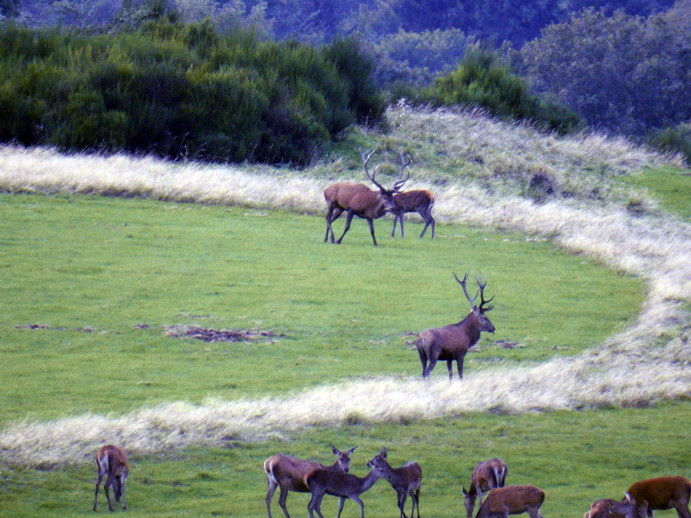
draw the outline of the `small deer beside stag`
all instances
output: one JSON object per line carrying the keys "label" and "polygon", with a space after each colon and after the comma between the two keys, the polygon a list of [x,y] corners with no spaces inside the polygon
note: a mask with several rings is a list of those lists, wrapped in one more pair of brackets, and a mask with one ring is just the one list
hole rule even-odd
{"label": "small deer beside stag", "polygon": [[505,484],[505,479],[508,471],[505,462],[497,457],[483,462],[476,464],[471,476],[471,484],[468,491],[462,486],[462,490],[467,516],[467,518],[472,518],[472,514],[474,509],[476,498],[479,499],[479,505],[481,506],[483,502],[483,493],[497,488],[502,488]]}
{"label": "small deer beside stag", "polygon": [[510,515],[516,514],[527,513],[532,518],[543,518],[539,510],[545,499],[545,492],[533,485],[516,485],[494,489],[490,492],[484,502],[480,507],[478,512],[475,518],[494,518],[499,517],[506,518]]}
{"label": "small deer beside stag", "polygon": [[323,518],[320,507],[324,495],[327,494],[339,497],[338,511],[337,518],[340,518],[345,500],[348,498],[353,500],[359,504],[361,512],[361,518],[365,517],[364,504],[360,498],[360,495],[370,489],[381,476],[374,468],[363,478],[351,474],[329,469],[317,469],[305,477],[305,482],[309,489],[311,496],[308,506],[309,518],[313,518],[313,512],[316,512],[319,518]]}
{"label": "small deer beside stag", "polygon": [[428,329],[420,333],[414,343],[417,349],[422,365],[422,378],[427,378],[434,368],[438,360],[446,360],[450,381],[453,377],[452,368],[452,362],[456,360],[459,378],[463,379],[463,366],[465,356],[469,349],[476,344],[480,337],[482,331],[494,333],[495,327],[485,314],[493,309],[493,306],[486,306],[494,297],[484,300],[484,290],[487,283],[477,278],[481,300],[480,305],[474,305],[478,295],[477,291],[474,297],[470,297],[466,288],[467,272],[461,281],[454,272],[454,277],[461,286],[466,298],[470,302],[471,312],[460,322],[442,327]]}
{"label": "small deer beside stag", "polygon": [[624,500],[612,505],[610,509],[612,513],[619,513],[628,518],[644,518],[653,516],[653,510],[660,510],[675,509],[679,518],[691,518],[691,513],[689,509],[689,503],[691,496],[691,481],[681,476],[670,476],[650,479],[636,482],[629,487],[625,494]]}
{"label": "small deer beside stag", "polygon": [[106,445],[99,449],[96,456],[97,470],[97,478],[93,508],[93,511],[97,511],[97,504],[99,488],[104,477],[106,478],[104,489],[106,495],[109,511],[113,512],[113,505],[110,498],[109,487],[113,489],[115,501],[118,502],[122,499],[122,510],[127,509],[125,494],[125,483],[129,473],[129,461],[126,452],[120,447],[113,445]]}
{"label": "small deer beside stag", "polygon": [[332,446],[332,452],[337,458],[334,464],[328,467],[317,462],[304,460],[282,454],[273,455],[265,460],[263,466],[267,479],[268,489],[266,497],[266,503],[268,518],[272,518],[271,503],[275,490],[280,486],[279,504],[286,518],[290,518],[286,504],[287,496],[290,491],[305,493],[311,492],[306,482],[306,478],[313,472],[320,469],[341,473],[348,473],[351,457],[357,446],[345,451],[341,451]]}
{"label": "small deer beside stag", "polygon": [[376,471],[380,478],[387,479],[397,494],[397,501],[400,512],[400,518],[407,518],[404,509],[408,494],[412,501],[412,505],[410,517],[414,518],[415,511],[417,508],[417,517],[420,518],[419,502],[419,498],[422,476],[422,471],[420,465],[414,462],[409,462],[398,468],[392,468],[387,461],[387,450],[383,447],[379,454],[374,457],[369,461],[368,465]]}
{"label": "small deer beside stag", "polygon": [[431,213],[435,199],[434,193],[428,190],[410,190],[395,194],[393,198],[394,206],[391,212],[394,216],[392,233],[392,237],[395,237],[396,228],[397,222],[400,223],[400,229],[401,237],[404,237],[404,221],[406,213],[410,213],[417,212],[423,220],[425,224],[423,229],[419,237],[423,238],[428,228],[431,224],[431,237],[435,238],[435,220]]}
{"label": "small deer beside stag", "polygon": [[592,503],[588,511],[584,514],[584,518],[627,518],[622,514],[612,511],[612,506],[618,503],[616,500],[610,499],[601,499]]}
{"label": "small deer beside stag", "polygon": [[[369,162],[376,150],[362,154],[366,176],[377,187],[378,191],[373,190],[361,183],[351,183],[341,182],[330,185],[324,190],[324,197],[327,204],[326,225],[326,231],[324,242],[328,242],[340,244],[348,231],[353,217],[357,216],[367,220],[374,245],[377,246],[373,221],[383,216],[394,209],[394,194],[399,191],[407,180],[397,181],[391,189],[387,189],[377,182],[375,178],[379,165],[370,173],[368,167]],[[336,241],[332,226],[333,222],[339,218],[343,212],[346,212],[346,223],[342,234]],[[401,173],[412,162],[410,158],[406,159],[401,155]]]}

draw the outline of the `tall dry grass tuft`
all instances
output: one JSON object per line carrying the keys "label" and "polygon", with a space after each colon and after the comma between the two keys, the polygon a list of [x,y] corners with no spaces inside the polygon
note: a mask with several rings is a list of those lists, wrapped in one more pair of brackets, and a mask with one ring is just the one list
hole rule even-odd
{"label": "tall dry grass tuft", "polygon": [[[688,305],[691,292],[691,230],[689,224],[665,215],[633,216],[611,199],[560,198],[539,205],[520,195],[511,195],[471,182],[449,182],[444,187],[434,186],[439,198],[435,211],[438,221],[508,229],[547,237],[569,252],[589,255],[619,271],[634,274],[648,280],[648,295],[638,319],[628,328],[576,358],[559,358],[535,366],[470,373],[462,383],[449,384],[445,379],[424,384],[416,378],[359,380],[327,385],[281,398],[228,401],[210,399],[198,405],[179,401],[143,409],[121,417],[88,415],[47,422],[20,422],[0,432],[0,449],[4,461],[37,467],[84,461],[104,440],[123,444],[131,453],[144,454],[193,445],[219,444],[225,441],[253,441],[294,432],[306,427],[363,422],[398,422],[485,411],[513,413],[606,406],[645,406],[661,400],[691,397],[691,384]],[[322,182],[309,178],[309,170],[300,177],[279,177],[269,170],[262,172],[250,168],[167,163],[149,158],[85,156],[63,156],[51,150],[0,147],[0,190],[13,191],[78,192],[281,208],[313,213],[323,211]],[[493,168],[497,162],[523,161],[525,168],[539,160],[565,175],[574,169],[606,164],[607,168],[632,173],[645,164],[664,163],[667,159],[634,147],[624,141],[583,135],[568,140],[540,134],[528,126],[509,126],[472,113],[414,111],[401,106],[389,114],[395,135],[406,135],[422,151],[430,150],[423,142],[436,139],[443,144],[449,161],[462,161],[485,146],[481,167]]]}

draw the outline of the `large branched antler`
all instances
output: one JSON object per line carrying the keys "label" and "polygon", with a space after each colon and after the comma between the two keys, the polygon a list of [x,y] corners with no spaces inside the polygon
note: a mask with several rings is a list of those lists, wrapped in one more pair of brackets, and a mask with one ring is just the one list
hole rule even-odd
{"label": "large branched antler", "polygon": [[365,172],[367,176],[381,191],[385,191],[385,188],[375,180],[376,173],[380,166],[378,164],[375,168],[371,175],[368,168],[368,164],[371,158],[374,154],[376,152],[376,148],[368,152],[362,154],[361,156],[363,160]]}
{"label": "large branched antler", "polygon": [[[412,162],[412,158],[410,154],[401,152],[399,155],[400,161],[401,163],[399,173],[399,177],[402,177],[404,171]],[[395,182],[392,188],[392,190],[396,192],[400,190],[410,177],[410,172],[408,172],[407,176],[404,178]]]}
{"label": "large branched antler", "polygon": [[480,297],[480,304],[477,306],[482,313],[492,310],[494,306],[485,307],[485,305],[492,301],[494,297],[486,300],[484,298],[484,290],[486,285],[486,281],[483,282],[481,278],[477,276],[476,281],[479,288],[474,297],[470,296],[467,290],[466,283],[468,276],[466,272],[462,281],[454,272],[453,274],[455,279],[461,286],[466,297],[470,304],[471,308],[475,307],[475,302],[479,293]]}

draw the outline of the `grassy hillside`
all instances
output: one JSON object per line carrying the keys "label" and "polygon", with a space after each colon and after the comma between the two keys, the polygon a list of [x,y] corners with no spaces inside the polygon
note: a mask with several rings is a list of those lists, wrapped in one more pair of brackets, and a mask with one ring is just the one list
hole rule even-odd
{"label": "grassy hillside", "polygon": [[[389,113],[391,132],[385,136],[357,131],[341,144],[339,156],[305,171],[178,165],[134,157],[61,156],[49,150],[0,149],[0,268],[3,278],[0,338],[4,384],[0,439],[3,511],[15,516],[89,514],[94,472],[90,459],[97,445],[109,441],[123,444],[135,456],[130,488],[130,512],[158,516],[180,514],[254,516],[264,513],[262,460],[276,450],[329,462],[328,445],[359,446],[354,472],[363,474],[365,461],[385,445],[393,462],[418,459],[426,470],[421,512],[433,516],[458,516],[462,510],[458,483],[466,483],[474,462],[497,454],[506,457],[512,483],[534,483],[549,491],[544,516],[580,516],[594,498],[618,497],[633,480],[664,474],[690,474],[684,452],[689,393],[688,303],[690,278],[688,224],[666,213],[654,193],[630,188],[621,178],[638,178],[644,165],[660,166],[670,161],[618,141],[590,136],[559,140],[526,127],[495,123],[475,113],[412,112],[403,107]],[[410,149],[418,160],[409,187],[426,186],[437,192],[438,237],[435,241],[415,239],[418,226],[410,224],[406,240],[389,238],[390,220],[375,223],[381,247],[373,248],[364,221],[355,221],[342,246],[324,244],[321,188],[335,178],[360,178],[356,151],[377,142]],[[443,364],[438,366],[430,383],[420,382],[417,355],[408,349],[409,332],[456,321],[468,310],[450,272],[482,273],[496,298],[496,336],[485,336],[466,360],[466,380],[449,385]],[[277,336],[245,343],[209,343],[169,336],[171,326],[270,331]],[[369,516],[396,516],[392,491],[380,482],[365,499]],[[537,200],[528,188],[532,174],[546,171],[559,187],[555,196]],[[293,495],[288,508],[302,514],[307,498]],[[73,193],[144,197],[160,200],[87,197]],[[644,210],[631,210],[631,200],[643,201]],[[349,502],[345,516],[356,515],[356,506]]]}

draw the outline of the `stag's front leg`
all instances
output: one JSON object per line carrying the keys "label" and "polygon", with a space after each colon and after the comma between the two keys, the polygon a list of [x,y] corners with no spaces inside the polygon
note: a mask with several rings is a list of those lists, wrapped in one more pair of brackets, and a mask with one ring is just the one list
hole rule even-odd
{"label": "stag's front leg", "polygon": [[338,507],[338,511],[337,518],[340,518],[344,505],[346,498],[344,497],[339,497]]}
{"label": "stag's front leg", "polygon": [[378,246],[377,243],[375,236],[375,233],[373,221],[371,218],[367,218],[367,220],[370,231],[373,241],[374,246]]}
{"label": "stag's front leg", "polygon": [[452,380],[453,374],[453,363],[452,365],[453,360],[447,360],[447,368],[450,382]]}
{"label": "stag's front leg", "polygon": [[457,365],[459,380],[463,380],[463,373],[464,359],[465,353],[464,353],[457,355]]}
{"label": "stag's front leg", "polygon": [[345,235],[348,231],[349,230],[351,225],[352,219],[354,215],[352,211],[348,211],[347,213],[345,227],[343,232],[339,239],[335,243],[340,244]]}

